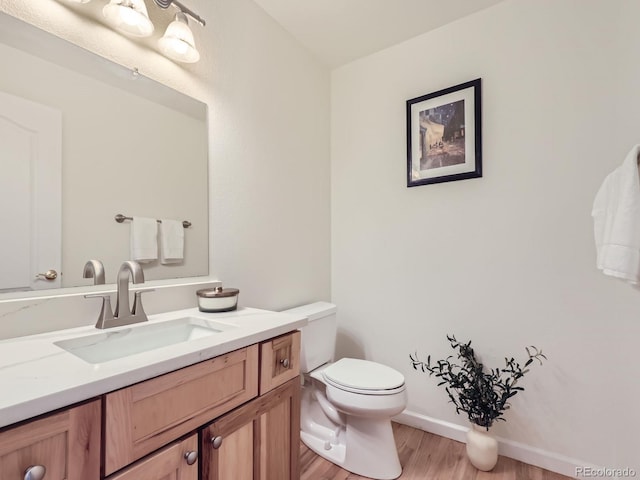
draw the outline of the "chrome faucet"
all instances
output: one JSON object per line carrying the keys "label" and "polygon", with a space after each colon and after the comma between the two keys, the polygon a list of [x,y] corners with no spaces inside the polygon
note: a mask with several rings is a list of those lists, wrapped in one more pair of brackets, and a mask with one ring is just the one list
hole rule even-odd
{"label": "chrome faucet", "polygon": [[94,285],[105,284],[105,274],[104,267],[101,261],[92,259],[92,260],[87,261],[85,265],[84,264],[83,278],[94,278]]}
{"label": "chrome faucet", "polygon": [[103,299],[102,308],[97,322],[95,328],[103,329],[147,321],[148,319],[142,305],[141,296],[143,292],[152,290],[135,291],[133,308],[130,308],[129,295],[129,279],[131,276],[133,284],[144,283],[144,275],[143,270],[139,263],[132,261],[125,261],[120,267],[117,278],[117,300],[115,312],[112,312],[110,299],[110,295],[86,295],[85,298],[100,297]]}

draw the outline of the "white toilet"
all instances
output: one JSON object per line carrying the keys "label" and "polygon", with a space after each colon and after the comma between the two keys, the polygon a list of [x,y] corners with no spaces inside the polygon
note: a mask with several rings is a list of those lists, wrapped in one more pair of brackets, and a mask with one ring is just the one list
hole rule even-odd
{"label": "white toilet", "polygon": [[302,328],[301,351],[301,369],[303,377],[301,412],[301,439],[313,451],[344,469],[359,475],[381,480],[396,479],[402,472],[392,431],[390,418],[404,410],[407,400],[403,375],[392,368],[370,361],[348,358],[344,358],[332,363],[336,338],[336,305],[324,302],[318,302],[285,311],[305,315],[309,320],[308,325]]}

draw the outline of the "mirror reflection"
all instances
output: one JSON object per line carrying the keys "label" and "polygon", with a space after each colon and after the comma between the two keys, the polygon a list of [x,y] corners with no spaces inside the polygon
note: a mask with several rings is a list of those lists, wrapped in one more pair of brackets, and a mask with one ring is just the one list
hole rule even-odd
{"label": "mirror reflection", "polygon": [[[114,283],[119,264],[131,258],[132,221],[116,222],[115,215],[191,222],[184,230],[183,257],[167,264],[151,257],[143,266],[147,280],[208,275],[207,114],[206,105],[7,15],[0,17],[0,61],[3,67],[0,83],[0,221],[3,225],[0,254],[0,293],[91,285],[94,279],[83,279],[84,264],[90,259],[98,259],[104,263],[107,283]],[[47,278],[50,271],[58,272],[55,278]]]}

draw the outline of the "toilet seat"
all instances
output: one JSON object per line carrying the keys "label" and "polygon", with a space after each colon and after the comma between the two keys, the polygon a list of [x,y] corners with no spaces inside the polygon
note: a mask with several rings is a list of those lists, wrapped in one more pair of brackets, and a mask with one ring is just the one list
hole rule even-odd
{"label": "toilet seat", "polygon": [[392,395],[405,391],[405,384],[403,375],[390,367],[370,361],[350,358],[344,358],[322,369],[322,378],[327,384],[344,391],[358,394],[371,395]]}

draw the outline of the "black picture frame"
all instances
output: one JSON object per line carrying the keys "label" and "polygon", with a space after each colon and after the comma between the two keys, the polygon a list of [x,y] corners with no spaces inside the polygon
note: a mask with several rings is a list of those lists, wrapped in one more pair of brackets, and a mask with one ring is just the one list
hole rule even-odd
{"label": "black picture frame", "polygon": [[406,101],[407,141],[407,187],[482,177],[481,78],[414,98]]}

